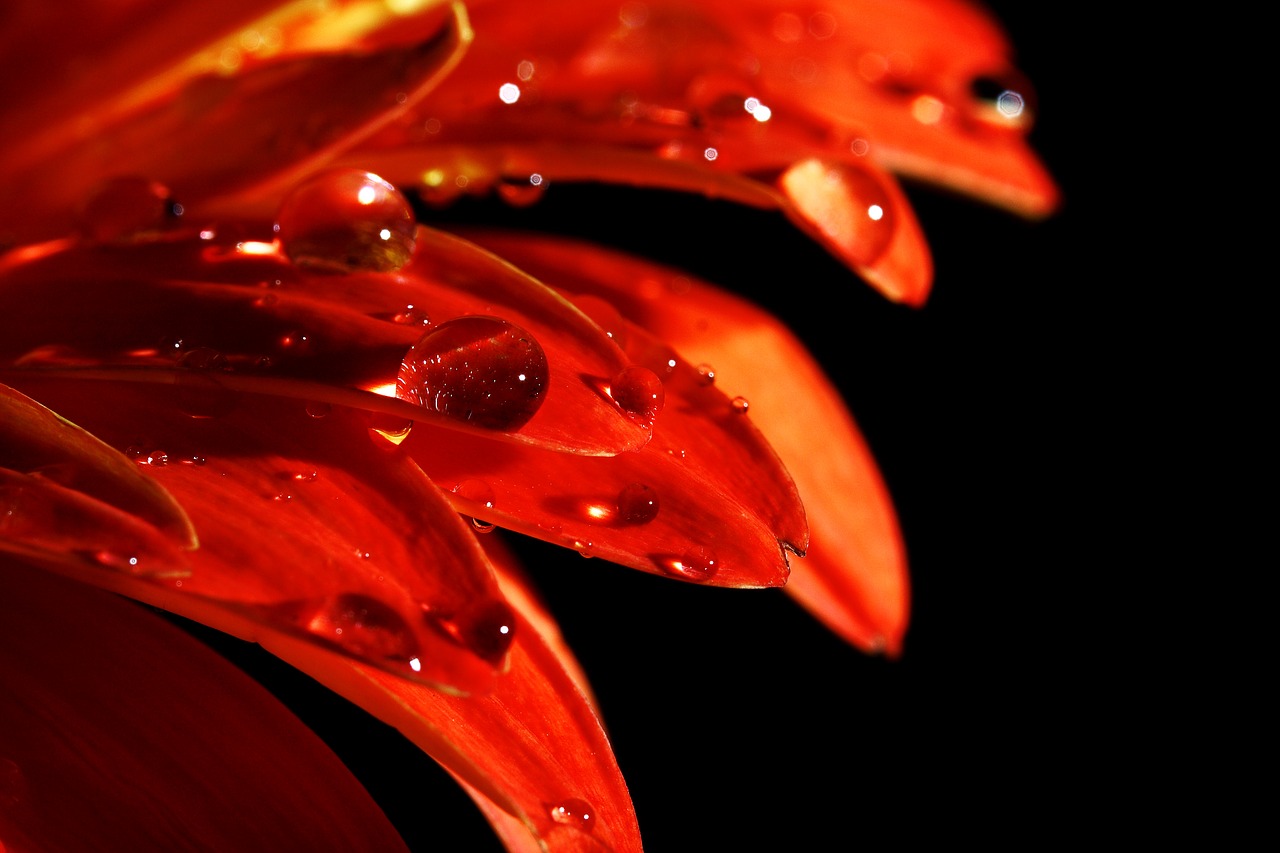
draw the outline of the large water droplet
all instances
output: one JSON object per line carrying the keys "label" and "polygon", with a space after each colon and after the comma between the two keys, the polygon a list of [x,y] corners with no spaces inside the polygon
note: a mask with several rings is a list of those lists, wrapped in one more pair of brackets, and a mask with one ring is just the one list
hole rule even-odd
{"label": "large water droplet", "polygon": [[407,624],[400,614],[388,604],[366,595],[357,593],[344,593],[311,600],[287,603],[276,608],[277,615],[305,630],[318,639],[333,645],[354,656],[373,661],[396,661],[404,663],[418,654],[418,644]]}
{"label": "large water droplet", "polygon": [[731,410],[734,414],[745,415],[749,409],[749,402],[745,397],[737,396],[730,401]]}
{"label": "large water droplet", "polygon": [[665,566],[671,574],[696,582],[706,582],[713,578],[719,569],[719,561],[715,553],[712,549],[702,546],[695,546],[676,559],[667,561]]}
{"label": "large water droplet", "polygon": [[546,356],[541,346],[530,334],[514,324],[495,317],[471,316],[448,321],[426,333],[404,357],[397,380],[397,396],[431,411],[487,429],[514,430],[526,423],[539,410],[548,386],[549,372]]}
{"label": "large water droplet", "polygon": [[80,226],[81,232],[90,239],[103,242],[122,241],[160,230],[175,221],[181,214],[181,207],[174,204],[167,188],[161,184],[139,177],[116,177],[99,186],[83,207]]}
{"label": "large water droplet", "polygon": [[654,372],[644,367],[633,366],[622,371],[611,383],[610,393],[613,398],[624,411],[650,421],[661,411],[666,396],[662,382]]}
{"label": "large water droplet", "polygon": [[569,798],[551,807],[551,816],[554,821],[560,824],[572,826],[584,832],[591,833],[594,829],[597,821],[594,808],[586,801],[576,798]]}
{"label": "large water droplet", "polygon": [[620,492],[617,499],[619,520],[627,524],[644,524],[653,520],[659,512],[659,503],[656,491],[650,486],[640,483],[632,483],[623,488]]}
{"label": "large water droplet", "polygon": [[482,659],[495,664],[499,663],[506,654],[515,638],[516,620],[514,612],[507,603],[499,599],[482,599],[471,603],[450,618],[437,620],[439,625],[458,642]]}
{"label": "large water droplet", "polygon": [[392,185],[376,175],[357,169],[338,168],[319,173],[293,189],[281,204],[275,224],[278,239],[286,256],[298,266],[329,272],[371,271],[386,272],[402,268],[412,256],[415,239],[415,220],[409,203]]}

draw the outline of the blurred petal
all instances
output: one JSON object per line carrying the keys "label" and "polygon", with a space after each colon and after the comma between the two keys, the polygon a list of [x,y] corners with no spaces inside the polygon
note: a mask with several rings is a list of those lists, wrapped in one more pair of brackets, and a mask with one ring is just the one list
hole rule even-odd
{"label": "blurred petal", "polygon": [[503,666],[510,614],[473,533],[408,457],[370,429],[369,414],[336,407],[314,418],[300,402],[244,394],[217,416],[195,418],[175,409],[163,386],[99,381],[87,383],[41,378],[33,373],[23,376],[23,387],[117,448],[148,447],[144,470],[180,502],[198,531],[201,548],[189,554],[191,576],[165,582],[100,572],[92,563],[62,561],[59,570],[264,645],[276,634],[303,639],[321,660],[347,655],[434,685],[467,692],[487,690]]}
{"label": "blurred petal", "polygon": [[[440,232],[418,229],[416,257],[397,274],[311,274],[288,263],[271,244],[187,239],[136,245],[73,247],[0,268],[0,312],[11,320],[10,331],[0,343],[0,363],[161,385],[178,388],[177,404],[195,416],[240,392],[253,391],[378,411],[401,422],[431,421],[450,429],[478,431],[488,437],[589,454],[607,454],[641,446],[649,439],[649,424],[626,416],[600,387],[629,365],[617,346],[576,309],[549,289],[482,250]],[[483,428],[395,398],[396,382],[407,352],[427,330],[455,317],[474,314],[499,316],[531,334],[546,354],[550,377],[538,411],[527,424],[508,430]],[[127,305],[129,322],[103,323]]]}
{"label": "blurred petal", "polygon": [[122,599],[0,557],[0,744],[0,842],[14,850],[285,849],[334,850],[404,850],[404,844],[375,803],[324,744],[265,691],[217,655],[161,619]]}
{"label": "blurred petal", "polygon": [[[801,344],[772,317],[743,300],[658,265],[576,241],[480,231],[471,236],[587,305],[582,295],[607,299],[624,315],[670,343],[685,359],[715,367],[716,383],[742,392],[750,402],[750,413],[794,477],[808,515],[812,535],[803,560],[793,561],[787,590],[835,632],[863,649],[898,654],[907,625],[909,597],[905,552],[893,505],[873,458],[838,393]],[[822,424],[822,452],[814,452],[812,425]]]}
{"label": "blurred petal", "polygon": [[[456,64],[471,37],[462,5],[439,2],[422,5],[414,19],[393,14],[380,3],[356,2],[325,11],[320,4],[291,3],[276,14],[246,21],[249,9],[239,9],[204,35],[199,25],[211,26],[202,13],[158,11],[160,17],[90,14],[123,37],[116,43],[96,32],[95,48],[87,56],[69,56],[45,45],[51,65],[64,67],[66,75],[48,74],[60,90],[56,110],[43,100],[14,104],[0,118],[8,146],[0,168],[0,245],[61,236],[69,213],[85,205],[101,179],[135,175],[161,184],[180,198],[189,217],[204,218],[212,198],[248,189],[279,193],[334,153],[352,145],[420,99]],[[390,28],[395,39],[353,35]],[[104,64],[104,75],[86,73],[96,58]],[[157,55],[151,47],[157,39],[168,46]],[[176,53],[177,46],[192,51],[187,57]],[[28,79],[10,70],[9,79]]]}

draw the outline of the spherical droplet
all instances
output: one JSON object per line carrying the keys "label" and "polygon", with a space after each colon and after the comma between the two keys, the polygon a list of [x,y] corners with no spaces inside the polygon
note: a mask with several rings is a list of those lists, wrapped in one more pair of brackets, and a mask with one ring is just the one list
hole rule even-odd
{"label": "spherical droplet", "polygon": [[139,177],[119,177],[108,180],[98,187],[82,208],[80,228],[83,234],[90,239],[102,242],[121,241],[161,229],[181,216],[181,207],[174,204],[167,188],[161,184]]}
{"label": "spherical droplet", "polygon": [[550,379],[546,356],[540,344],[525,330],[498,317],[469,316],[445,322],[423,335],[403,360],[397,380],[397,397],[442,415],[491,430],[514,430],[525,424],[541,406]]}
{"label": "spherical droplet", "polygon": [[710,385],[714,383],[715,379],[715,370],[710,364],[699,364],[696,369],[701,385]]}
{"label": "spherical droplet", "polygon": [[410,304],[392,316],[393,322],[402,325],[424,327],[430,325],[430,318],[426,309]]}
{"label": "spherical droplet", "polygon": [[453,616],[441,621],[442,627],[460,643],[479,657],[494,664],[499,663],[506,654],[515,637],[516,621],[514,612],[507,603],[499,599],[482,599],[471,603]]}
{"label": "spherical droplet", "polygon": [[563,801],[552,807],[551,816],[556,823],[572,826],[584,832],[591,833],[594,829],[597,821],[595,811],[591,805],[582,799],[571,798]]}
{"label": "spherical droplet", "polygon": [[163,466],[167,464],[169,460],[168,454],[163,450],[153,450],[146,456],[146,463],[153,466]]}
{"label": "spherical droplet", "polygon": [[644,524],[653,520],[659,512],[659,503],[656,491],[650,486],[640,483],[633,483],[624,487],[620,492],[617,499],[619,520],[627,524]]}
{"label": "spherical droplet", "polygon": [[[486,481],[476,478],[469,478],[456,485],[452,492],[482,507],[491,509],[494,505],[494,492]],[[481,533],[491,532],[495,527],[493,523],[473,516],[469,516],[473,529]]]}
{"label": "spherical droplet", "polygon": [[388,272],[402,268],[412,256],[415,240],[415,219],[409,203],[392,185],[376,175],[358,169],[338,168],[318,173],[295,188],[285,197],[277,214],[275,228],[280,245],[287,257],[296,265],[314,270],[340,273],[356,271]]}
{"label": "spherical droplet", "polygon": [[612,382],[610,392],[613,398],[624,411],[646,420],[652,420],[661,410],[666,396],[662,382],[654,372],[644,367],[633,366],[622,371]]}
{"label": "spherical droplet", "polygon": [[694,582],[705,582],[713,578],[719,569],[719,561],[714,551],[704,546],[696,546],[685,553],[678,558],[667,563],[667,568],[672,574]]}
{"label": "spherical droplet", "polygon": [[745,397],[737,396],[730,401],[731,409],[734,414],[744,415],[748,412],[749,406],[749,402]]}

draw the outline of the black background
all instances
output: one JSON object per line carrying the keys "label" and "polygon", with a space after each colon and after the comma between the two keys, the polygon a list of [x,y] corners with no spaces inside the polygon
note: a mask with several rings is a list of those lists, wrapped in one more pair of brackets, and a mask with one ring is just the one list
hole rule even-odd
{"label": "black background", "polygon": [[[841,643],[779,591],[738,592],[674,583],[535,543],[522,543],[521,552],[596,689],[648,850],[849,849],[869,838],[942,832],[957,838],[1014,839],[1023,820],[1053,813],[1060,776],[1079,759],[1084,715],[1073,657],[1060,653],[1065,640],[1099,630],[1091,615],[1064,607],[1082,585],[1099,581],[1073,554],[1099,524],[1101,509],[1071,499],[1087,470],[1089,435],[1100,404],[1080,366],[1108,343],[1094,252],[1105,188],[1095,166],[1098,91],[1083,79],[1093,58],[1069,21],[1038,4],[988,3],[1010,32],[1019,63],[1039,92],[1040,116],[1031,141],[1064,190],[1066,204],[1054,218],[1038,224],[921,186],[907,186],[933,250],[937,273],[933,296],[922,310],[888,304],[776,215],[662,193],[556,186],[527,214],[465,209],[457,217],[524,216],[527,224],[596,237],[678,265],[761,302],[801,335],[838,383],[874,450],[893,493],[908,543],[913,589],[912,626],[900,661],[870,658]],[[281,696],[332,745],[377,798],[413,849],[500,850],[485,821],[442,770],[394,732],[251,647],[219,644]],[[624,205],[642,210],[645,233],[631,233],[614,213]],[[691,248],[685,236],[710,219],[722,224]],[[742,245],[767,248],[743,262]]]}

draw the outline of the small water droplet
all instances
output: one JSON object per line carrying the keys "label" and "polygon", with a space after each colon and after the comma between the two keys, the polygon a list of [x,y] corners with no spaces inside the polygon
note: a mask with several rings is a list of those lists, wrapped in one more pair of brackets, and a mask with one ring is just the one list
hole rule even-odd
{"label": "small water droplet", "polygon": [[153,466],[163,466],[167,464],[169,460],[168,454],[163,450],[153,450],[146,456],[146,463]]}
{"label": "small water droplet", "polygon": [[676,559],[667,561],[665,566],[671,574],[696,582],[704,582],[713,578],[719,569],[719,561],[714,551],[704,546],[696,546]]}
{"label": "small water droplet", "polygon": [[184,464],[188,464],[197,466],[202,466],[206,464],[206,458],[198,455],[193,455],[193,456],[180,460]]}
{"label": "small water droplet", "polygon": [[293,189],[284,199],[277,215],[275,229],[284,254],[296,265],[318,271],[342,273],[356,271],[387,272],[397,270],[407,264],[414,250],[416,224],[410,204],[392,185],[374,174],[357,169],[337,168],[319,173]]}
{"label": "small water droplet", "polygon": [[665,392],[662,382],[654,372],[644,367],[633,366],[625,369],[611,383],[610,394],[623,410],[651,422],[662,409],[665,397]]}
{"label": "small water droplet", "polygon": [[573,547],[582,557],[589,559],[595,557],[594,548],[594,543],[590,541],[575,540]]}
{"label": "small water droplet", "polygon": [[319,401],[308,401],[305,408],[306,412],[311,418],[318,419],[327,417],[332,411],[332,407],[330,403]]}
{"label": "small water droplet", "polygon": [[290,479],[296,482],[312,482],[316,480],[318,476],[318,471],[314,469],[307,469],[285,475]]}
{"label": "small water droplet", "polygon": [[124,552],[118,552],[104,549],[91,553],[92,558],[102,566],[113,569],[137,574],[144,571],[141,560],[136,554]]}
{"label": "small water droplet", "polygon": [[366,595],[357,593],[344,593],[305,601],[289,602],[276,608],[277,615],[300,627],[318,639],[338,647],[350,655],[374,661],[395,661],[407,663],[410,658],[418,655],[418,645],[406,621],[392,606]]}
{"label": "small water droplet", "polygon": [[123,241],[157,231],[176,221],[181,214],[180,207],[174,204],[167,188],[161,184],[139,177],[117,177],[104,182],[91,196],[84,206],[81,215],[81,232],[90,239],[102,242]]}
{"label": "small water droplet", "polygon": [[425,309],[409,304],[392,316],[392,321],[401,325],[424,327],[430,325],[430,318],[428,313]]}
{"label": "small water droplet", "polygon": [[593,831],[597,822],[595,810],[590,804],[583,800],[576,798],[569,798],[552,807],[551,812],[552,819],[557,823],[571,826],[584,832],[589,833]]}
{"label": "small water droplet", "polygon": [[457,641],[479,657],[494,664],[499,663],[506,654],[515,638],[516,628],[516,618],[514,612],[507,603],[499,599],[482,599],[471,603],[450,618],[437,620],[440,626]]}
{"label": "small water droplet", "polygon": [[548,386],[549,370],[545,354],[540,344],[527,332],[510,322],[495,317],[467,316],[446,322],[427,332],[404,357],[397,380],[397,397],[431,411],[487,429],[514,430],[526,423],[540,408]]}
{"label": "small water droplet", "polygon": [[650,486],[640,483],[632,483],[623,488],[620,492],[617,499],[619,520],[627,524],[644,524],[653,520],[659,512],[659,503],[656,491]]}
{"label": "small water droplet", "polygon": [[459,496],[473,502],[490,508],[494,507],[494,491],[487,481],[477,478],[469,478],[458,483],[451,491]]}
{"label": "small water droplet", "polygon": [[496,188],[498,196],[509,205],[516,207],[527,207],[539,201],[545,193],[547,184],[542,175],[536,172],[531,174],[512,176],[503,176],[498,182]]}
{"label": "small water droplet", "polygon": [[744,415],[748,412],[749,406],[749,401],[744,397],[738,396],[733,398],[730,402],[732,412],[739,415]]}
{"label": "small water droplet", "polygon": [[410,435],[413,425],[413,421],[399,416],[376,412],[369,412],[368,417],[370,435],[379,446],[393,448],[402,444]]}
{"label": "small water droplet", "polygon": [[192,417],[204,419],[224,416],[235,407],[238,395],[228,389],[217,380],[217,374],[230,372],[230,363],[219,351],[205,347],[199,347],[183,352],[178,361],[179,371],[175,378],[175,398],[180,408]]}
{"label": "small water droplet", "polygon": [[495,524],[472,516],[470,519],[473,529],[479,533],[487,533],[492,532],[495,528]]}
{"label": "small water droplet", "polygon": [[715,370],[711,365],[703,363],[697,366],[696,370],[701,384],[704,385],[710,385],[714,383],[715,379]]}

